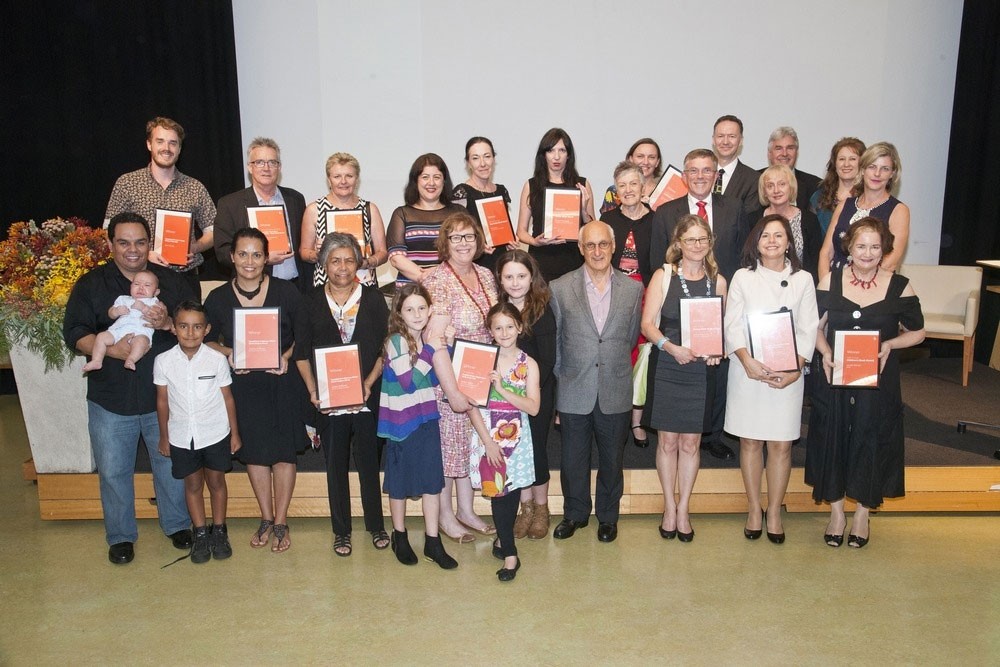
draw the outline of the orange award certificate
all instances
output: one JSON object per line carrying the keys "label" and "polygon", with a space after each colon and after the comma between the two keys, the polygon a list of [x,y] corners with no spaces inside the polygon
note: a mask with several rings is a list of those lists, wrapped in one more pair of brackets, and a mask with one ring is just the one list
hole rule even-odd
{"label": "orange award certificate", "polygon": [[233,349],[233,365],[235,370],[269,370],[279,368],[281,352],[280,341],[280,308],[276,307],[266,308],[234,308]]}
{"label": "orange award certificate", "polygon": [[269,252],[288,253],[291,249],[288,228],[284,206],[278,205],[271,206],[248,207],[247,212],[250,227],[258,229],[268,238]]}
{"label": "orange award certificate", "polygon": [[155,225],[153,250],[157,253],[169,264],[175,266],[187,266],[192,230],[192,214],[188,212],[156,209],[155,218]]}
{"label": "orange award certificate", "polygon": [[661,205],[669,201],[685,196],[688,190],[682,179],[682,172],[672,165],[668,165],[650,196],[649,201],[650,208],[654,211]]}
{"label": "orange award certificate", "polygon": [[349,210],[347,211],[329,211],[327,214],[329,221],[332,217],[333,224],[332,229],[328,228],[328,232],[333,231],[345,233],[352,235],[358,242],[362,249],[362,256],[365,257],[368,255],[366,246],[364,242],[363,223],[363,215],[361,210]]}
{"label": "orange award certificate", "polygon": [[321,409],[361,409],[364,405],[359,344],[347,344],[315,349],[317,391]]}
{"label": "orange award certificate", "polygon": [[775,312],[748,314],[747,319],[751,355],[773,372],[792,372],[799,370],[797,348],[793,318],[790,309]]}
{"label": "orange award certificate", "polygon": [[719,357],[724,355],[723,337],[722,297],[707,297],[703,298],[680,298],[681,345],[690,349],[696,357]]}
{"label": "orange award certificate", "polygon": [[834,366],[831,385],[836,386],[867,387],[878,388],[880,339],[880,332],[876,330],[850,330],[848,331],[835,331],[834,336]]}
{"label": "orange award certificate", "polygon": [[476,200],[477,210],[485,236],[487,246],[496,247],[516,243],[514,231],[506,203],[502,196],[497,196]]}
{"label": "orange award certificate", "polygon": [[452,364],[458,387],[461,392],[481,406],[485,407],[488,403],[491,382],[490,374],[494,369],[499,350],[498,346],[459,339],[455,339]]}
{"label": "orange award certificate", "polygon": [[544,206],[544,238],[560,238],[566,240],[578,240],[581,221],[581,211],[582,195],[578,189],[571,190],[546,188]]}

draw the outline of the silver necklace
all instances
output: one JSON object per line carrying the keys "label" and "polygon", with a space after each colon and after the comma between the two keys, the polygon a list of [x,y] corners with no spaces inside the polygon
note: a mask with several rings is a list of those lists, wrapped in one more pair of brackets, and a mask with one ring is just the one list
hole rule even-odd
{"label": "silver necklace", "polygon": [[[680,284],[684,293],[687,298],[693,298],[690,292],[686,281],[683,274],[683,266],[678,263],[677,273]],[[711,296],[711,281],[706,271],[705,273],[706,296]]]}

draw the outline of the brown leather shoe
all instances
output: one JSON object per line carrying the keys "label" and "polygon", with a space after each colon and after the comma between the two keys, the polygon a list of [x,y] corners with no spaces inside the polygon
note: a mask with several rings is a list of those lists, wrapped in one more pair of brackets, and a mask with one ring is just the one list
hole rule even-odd
{"label": "brown leather shoe", "polygon": [[521,539],[527,536],[529,532],[529,526],[533,525],[533,519],[535,508],[534,500],[529,500],[520,504],[520,512],[517,517],[514,524],[513,532],[515,539]]}
{"label": "brown leather shoe", "polygon": [[550,519],[549,509],[547,504],[534,504],[534,514],[530,525],[527,532],[528,539],[540,539],[545,538],[548,534]]}

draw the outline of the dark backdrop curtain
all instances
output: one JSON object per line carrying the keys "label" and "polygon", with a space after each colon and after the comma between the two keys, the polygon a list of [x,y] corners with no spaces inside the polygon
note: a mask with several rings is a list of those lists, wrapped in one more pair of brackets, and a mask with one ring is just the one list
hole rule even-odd
{"label": "dark backdrop curtain", "polygon": [[173,0],[169,2],[90,0],[32,2],[4,2],[0,31],[3,54],[0,58],[0,184],[0,221],[4,237],[11,222],[33,218],[38,222],[53,216],[79,216],[100,225],[112,186],[119,175],[149,163],[144,132],[145,122],[158,114],[175,119],[186,129],[178,168],[201,181],[214,198],[244,187],[234,33],[231,1]]}
{"label": "dark backdrop curtain", "polygon": [[971,265],[978,259],[1000,259],[1000,101],[1000,1],[965,0],[958,59],[949,155],[948,160],[939,264]]}

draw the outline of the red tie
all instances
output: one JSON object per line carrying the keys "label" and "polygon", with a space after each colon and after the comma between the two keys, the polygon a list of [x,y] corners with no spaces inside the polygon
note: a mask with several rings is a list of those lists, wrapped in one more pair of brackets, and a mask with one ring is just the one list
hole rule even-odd
{"label": "red tie", "polygon": [[702,219],[708,222],[708,218],[705,201],[696,201],[697,211],[697,215]]}

